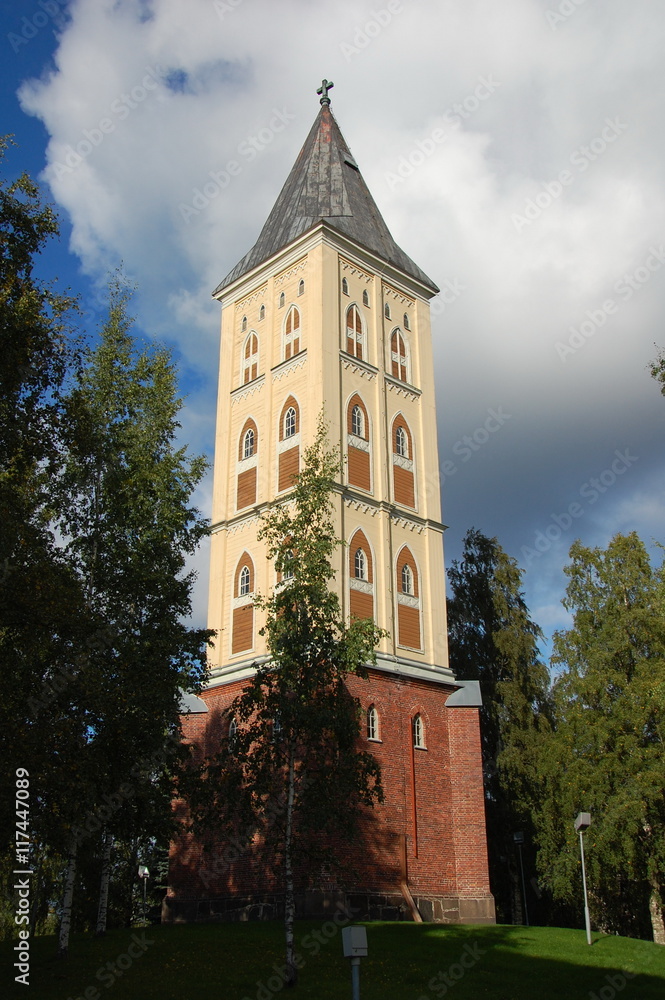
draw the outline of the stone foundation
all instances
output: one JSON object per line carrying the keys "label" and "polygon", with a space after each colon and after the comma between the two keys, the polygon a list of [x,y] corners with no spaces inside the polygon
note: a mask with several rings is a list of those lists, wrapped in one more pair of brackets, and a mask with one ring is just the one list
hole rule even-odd
{"label": "stone foundation", "polygon": [[[211,899],[189,899],[166,896],[162,905],[162,923],[221,922],[282,919],[284,915],[284,895],[280,893],[252,896],[228,896]],[[326,921],[341,909],[350,914],[352,920],[412,921],[410,912],[402,893],[382,894],[359,892],[346,893],[336,890],[314,890],[296,895],[296,918]],[[494,897],[438,897],[414,896],[414,902],[424,922],[490,924],[495,923]]]}

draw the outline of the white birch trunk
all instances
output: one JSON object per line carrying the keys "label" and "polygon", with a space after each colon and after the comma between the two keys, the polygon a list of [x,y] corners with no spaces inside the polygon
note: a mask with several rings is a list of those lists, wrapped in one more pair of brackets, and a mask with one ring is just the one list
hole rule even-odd
{"label": "white birch trunk", "polygon": [[96,936],[102,936],[106,933],[108,902],[109,887],[111,863],[111,855],[113,844],[113,836],[109,831],[105,831],[103,837],[102,863],[99,900],[96,931]]}
{"label": "white birch trunk", "polygon": [[285,837],[285,913],[284,917],[285,923],[287,979],[284,986],[292,987],[297,984],[298,972],[295,962],[294,929],[295,908],[294,885],[292,859],[293,810],[295,797],[295,751],[292,746],[289,752],[288,786]]}
{"label": "white birch trunk", "polygon": [[654,943],[661,945],[665,945],[665,926],[663,916],[663,909],[661,893],[657,884],[652,879],[651,884],[651,891],[649,903],[650,914]]}
{"label": "white birch trunk", "polygon": [[[654,943],[665,946],[665,929],[663,917],[663,901],[659,876],[659,869],[652,852],[648,858],[647,868],[648,878],[651,890],[649,901],[649,909]],[[643,822],[643,829],[650,843],[652,836],[652,828],[646,818]]]}
{"label": "white birch trunk", "polygon": [[67,958],[71,924],[74,887],[77,863],[77,843],[74,835],[72,832],[70,842],[65,883],[61,918],[58,941],[58,958]]}

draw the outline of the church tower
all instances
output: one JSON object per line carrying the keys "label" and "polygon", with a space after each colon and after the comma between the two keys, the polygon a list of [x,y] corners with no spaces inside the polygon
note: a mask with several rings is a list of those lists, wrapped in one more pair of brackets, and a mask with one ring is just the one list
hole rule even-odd
{"label": "church tower", "polygon": [[[320,112],[255,244],[213,291],[222,308],[208,625],[216,631],[208,689],[202,695],[210,712],[228,706],[257,665],[268,658],[254,593],[268,594],[277,583],[274,569],[257,537],[260,513],[275,500],[288,496],[322,410],[329,428],[329,444],[339,447],[345,469],[335,494],[337,535],[347,543],[337,550],[335,581],[342,608],[349,617],[370,617],[387,632],[368,680],[349,678],[349,687],[363,707],[363,737],[381,763],[386,802],[375,810],[382,835],[375,853],[358,858],[359,880],[353,895],[365,914],[459,921],[493,921],[494,906],[488,883],[478,709],[478,683],[457,681],[448,666],[443,549],[429,301],[438,287],[395,243],[330,110],[329,82],[323,81]],[[270,914],[269,885],[255,880],[240,858],[223,863],[217,880],[191,847],[174,860],[167,909],[172,918],[198,919],[261,903]],[[207,715],[187,716],[184,730],[192,739],[205,740]],[[314,913],[336,886],[314,883],[306,911]]]}

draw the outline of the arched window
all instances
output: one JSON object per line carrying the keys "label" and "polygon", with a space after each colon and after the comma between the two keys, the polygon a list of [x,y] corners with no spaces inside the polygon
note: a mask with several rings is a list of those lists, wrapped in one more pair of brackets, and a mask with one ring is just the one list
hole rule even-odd
{"label": "arched window", "polygon": [[248,418],[243,427],[239,438],[238,453],[238,460],[240,464],[237,470],[237,494],[236,505],[238,510],[246,508],[256,503],[257,493],[257,455],[259,443],[259,436],[257,426],[252,418]]}
{"label": "arched window", "polygon": [[397,605],[397,639],[398,645],[404,648],[415,650],[422,650],[422,634],[420,585],[418,569],[413,555],[408,546],[404,545],[400,550],[397,556],[395,571],[395,582]]}
{"label": "arched window", "polygon": [[405,330],[410,330],[410,322],[409,317],[407,313],[404,313],[403,318],[403,323]]}
{"label": "arched window", "polygon": [[282,580],[286,581],[294,579],[294,570],[293,568],[294,554],[292,550],[288,550],[284,553],[283,562]]}
{"label": "arched window", "polygon": [[254,591],[254,566],[249,553],[245,551],[237,564],[235,575],[231,638],[231,655],[241,653],[252,649],[254,642],[254,613],[252,595]]}
{"label": "arched window", "polygon": [[365,289],[363,292],[362,296],[363,304],[365,307],[369,307],[370,305],[369,295],[367,290]]}
{"label": "arched window", "polygon": [[243,355],[243,383],[245,384],[255,379],[258,374],[258,364],[259,360],[258,351],[258,336],[252,331],[245,340]]}
{"label": "arched window", "polygon": [[282,308],[285,304],[285,293],[281,291],[279,298],[279,307]]}
{"label": "arched window", "polygon": [[357,529],[353,534],[349,543],[349,573],[350,601],[349,608],[351,620],[373,619],[374,611],[373,557],[368,539],[362,529]]}
{"label": "arched window", "polygon": [[379,722],[377,710],[374,706],[370,706],[367,711],[367,736],[368,740],[379,740]]}
{"label": "arched window", "polygon": [[305,289],[305,283],[303,279],[301,279],[299,283],[298,290],[298,294],[299,296],[303,294]]}
{"label": "arched window", "polygon": [[391,313],[390,306],[388,302],[386,302],[384,306],[384,315],[386,319],[390,319],[391,317]]}
{"label": "arched window", "polygon": [[364,345],[364,336],[362,320],[360,312],[356,306],[352,304],[347,311],[346,316],[346,349],[348,353],[360,359],[365,356]]}
{"label": "arched window", "polygon": [[279,432],[279,438],[280,442],[295,436],[300,433],[299,419],[300,417],[298,404],[294,396],[290,395],[285,401],[283,405],[280,417]]}
{"label": "arched window", "polygon": [[348,281],[345,277],[342,280],[342,291],[344,295],[348,295],[349,293],[349,288]]}
{"label": "arched window", "polygon": [[280,415],[278,429],[278,493],[293,487],[300,470],[300,415],[299,406],[294,396],[288,396],[283,405]]}
{"label": "arched window", "polygon": [[237,722],[234,716],[230,721],[228,729],[228,734],[229,742],[232,742],[236,735],[237,731]]}
{"label": "arched window", "polygon": [[242,332],[245,332],[247,328],[247,316],[243,316],[242,318],[241,329]]}
{"label": "arched window", "polygon": [[407,434],[403,426],[399,425],[396,429],[395,434],[395,453],[401,457],[409,458],[408,439]]}
{"label": "arched window", "polygon": [[266,305],[262,304],[259,311],[259,320],[261,321],[265,319],[265,306]]}
{"label": "arched window", "polygon": [[414,717],[412,721],[413,746],[417,748],[425,748],[425,737],[423,721],[421,715],[417,713]]}
{"label": "arched window", "polygon": [[253,428],[250,427],[245,433],[243,441],[243,458],[246,459],[254,455],[255,447],[255,434]]}
{"label": "arched window", "polygon": [[347,403],[347,467],[348,485],[356,486],[371,493],[372,487],[372,451],[370,438],[371,427],[366,407],[359,394],[355,393]]}
{"label": "arched window", "polygon": [[289,406],[284,417],[284,428],[283,437],[286,439],[295,436],[297,432],[297,417],[295,409]]}
{"label": "arched window", "polygon": [[284,331],[284,360],[287,360],[300,352],[300,314],[298,309],[294,306],[290,310],[287,316]]}
{"label": "arched window", "polygon": [[361,408],[357,404],[352,407],[351,422],[351,432],[358,437],[365,438],[364,414]]}
{"label": "arched window", "polygon": [[393,421],[392,428],[392,452],[393,494],[395,502],[414,508],[416,496],[415,465],[413,458],[413,444],[412,437],[408,424],[401,413],[397,413]]}
{"label": "arched window", "polygon": [[408,372],[407,353],[404,338],[399,330],[394,330],[391,336],[391,361],[392,365],[391,370],[394,377],[406,382],[408,381]]}

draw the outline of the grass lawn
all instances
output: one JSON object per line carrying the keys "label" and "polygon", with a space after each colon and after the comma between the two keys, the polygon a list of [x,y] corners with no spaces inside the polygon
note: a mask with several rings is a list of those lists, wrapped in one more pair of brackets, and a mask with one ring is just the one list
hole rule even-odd
{"label": "grass lawn", "polygon": [[[587,946],[584,931],[549,928],[466,926],[401,923],[367,923],[369,956],[361,961],[361,1000],[431,1000],[452,995],[455,1000],[599,1000],[662,1000],[665,995],[665,948],[646,942],[594,934],[592,947]],[[101,941],[90,935],[74,935],[66,962],[54,961],[55,938],[36,938],[32,943],[30,987],[14,984],[12,942],[0,945],[3,965],[0,993],[3,997],[31,997],[40,1000],[102,1000],[270,1000],[285,993],[274,967],[283,965],[283,929],[280,923],[242,923],[169,926],[111,932]],[[287,994],[297,1000],[351,1000],[350,964],[342,955],[341,933],[334,923],[306,922],[296,923],[296,947],[302,958],[300,984]]]}

